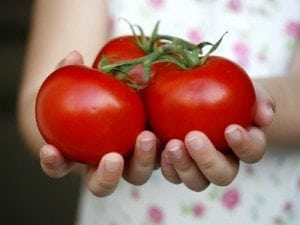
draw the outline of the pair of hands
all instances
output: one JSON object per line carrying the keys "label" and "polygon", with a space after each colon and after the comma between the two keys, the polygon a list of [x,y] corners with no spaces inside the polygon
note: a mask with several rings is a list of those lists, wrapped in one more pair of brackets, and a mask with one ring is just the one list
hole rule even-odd
{"label": "pair of hands", "polygon": [[[97,196],[105,196],[111,194],[116,188],[121,177],[135,185],[142,185],[147,181],[158,164],[160,164],[163,175],[169,181],[176,184],[183,183],[190,189],[194,191],[200,191],[205,189],[211,183],[222,186],[230,184],[238,173],[240,160],[249,163],[254,163],[260,160],[263,156],[267,147],[265,133],[258,127],[264,127],[270,125],[274,118],[274,109],[275,105],[273,100],[266,90],[260,87],[256,87],[257,107],[256,116],[254,121],[256,125],[246,130],[240,126],[232,124],[225,129],[225,136],[227,141],[233,152],[226,153],[222,153],[218,151],[204,133],[197,131],[192,131],[187,134],[184,141],[173,139],[168,142],[162,152],[159,149],[159,142],[153,133],[149,131],[142,131],[137,138],[135,148],[131,157],[125,161],[123,157],[117,153],[109,153],[102,158],[98,166],[87,166],[85,179],[88,187],[93,194]],[[58,178],[62,177],[70,172],[76,163],[66,159],[53,145],[44,145],[40,150],[40,160],[42,168],[47,175],[54,178]],[[73,64],[83,64],[83,58],[78,52],[73,51],[63,60],[59,63],[58,67]]]}

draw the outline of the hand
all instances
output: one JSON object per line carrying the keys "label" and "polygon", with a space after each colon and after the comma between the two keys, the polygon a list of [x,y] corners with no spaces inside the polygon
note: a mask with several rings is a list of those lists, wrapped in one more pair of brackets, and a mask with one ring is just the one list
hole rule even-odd
{"label": "hand", "polygon": [[[125,161],[121,155],[117,153],[111,153],[104,155],[97,166],[87,166],[85,180],[88,187],[93,194],[100,197],[113,193],[122,175],[129,182],[136,185],[140,185],[146,182],[151,175],[155,165],[156,157],[156,150],[157,140],[153,133],[146,131],[142,131],[137,138],[136,145],[133,154]],[[49,176],[55,178],[59,178],[69,173],[74,167],[76,163],[67,159],[52,145],[44,145],[40,150],[40,160],[43,171]],[[59,63],[58,67],[73,64],[83,64],[83,58],[78,52],[74,51],[67,57]]]}
{"label": "hand", "polygon": [[256,124],[247,130],[240,126],[233,124],[227,127],[225,131],[225,137],[232,151],[225,153],[218,151],[204,133],[197,131],[193,131],[187,134],[184,141],[175,139],[168,142],[162,154],[161,161],[162,172],[167,180],[175,184],[183,182],[189,189],[196,191],[201,191],[208,187],[210,183],[222,186],[230,184],[234,179],[238,173],[240,160],[246,163],[254,163],[260,160],[264,155],[267,145],[266,138],[262,128],[271,124],[274,118],[275,103],[271,97],[265,89],[261,87],[256,87],[257,109],[254,123]]}

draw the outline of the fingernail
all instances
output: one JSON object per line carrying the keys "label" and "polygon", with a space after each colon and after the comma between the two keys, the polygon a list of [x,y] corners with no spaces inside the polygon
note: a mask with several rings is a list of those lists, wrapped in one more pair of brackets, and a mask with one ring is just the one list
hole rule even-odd
{"label": "fingernail", "polygon": [[121,164],[120,160],[116,157],[109,157],[111,158],[107,158],[105,162],[106,169],[110,172],[115,172],[120,168]]}
{"label": "fingernail", "polygon": [[188,142],[191,148],[195,150],[201,150],[203,148],[204,144],[204,142],[202,138],[198,136],[194,135],[195,136],[192,136],[188,138]]}
{"label": "fingernail", "polygon": [[48,149],[46,150],[42,150],[41,154],[42,154],[43,161],[48,164],[52,164],[53,163],[55,159],[55,154],[51,151],[53,150]]}
{"label": "fingernail", "polygon": [[153,148],[154,144],[154,140],[151,138],[142,138],[140,142],[140,147],[142,150],[146,152],[149,151]]}
{"label": "fingernail", "polygon": [[228,130],[226,132],[227,137],[228,137],[233,140],[236,141],[240,141],[242,137],[241,131],[237,128],[235,127],[233,127]]}
{"label": "fingernail", "polygon": [[72,51],[62,60],[61,60],[59,64],[62,65],[66,64],[66,62],[69,62],[67,61],[74,59],[72,58],[76,57],[77,54],[76,51]]}
{"label": "fingernail", "polygon": [[183,155],[183,151],[180,146],[176,145],[176,146],[171,147],[169,150],[173,156],[177,159],[180,159]]}
{"label": "fingernail", "polygon": [[68,54],[66,58],[71,58],[77,56],[77,51],[74,50],[72,51]]}

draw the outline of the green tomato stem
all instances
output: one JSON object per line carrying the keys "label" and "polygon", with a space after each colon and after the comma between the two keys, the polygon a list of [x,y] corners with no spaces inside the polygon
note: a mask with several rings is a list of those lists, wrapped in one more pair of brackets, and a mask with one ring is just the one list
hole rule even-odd
{"label": "green tomato stem", "polygon": [[[144,51],[148,53],[146,56],[130,60],[122,61],[116,62],[118,63],[109,64],[109,60],[105,58],[101,60],[98,66],[99,70],[112,74],[118,79],[125,81],[127,81],[128,85],[133,87],[137,85],[132,82],[130,82],[127,76],[130,70],[139,64],[142,64],[144,68],[143,77],[146,82],[150,79],[151,66],[155,63],[166,62],[174,63],[184,69],[192,68],[196,66],[200,66],[204,64],[210,54],[216,50],[220,44],[224,36],[227,32],[223,34],[219,40],[214,44],[207,42],[202,42],[196,45],[185,40],[171,35],[162,35],[158,34],[159,22],[157,22],[153,30],[150,38],[146,37],[141,27],[137,25],[133,25],[124,20],[129,24],[138,44]],[[203,54],[203,48],[207,46],[212,46],[206,54]],[[136,35],[134,27],[138,28],[140,35]]]}

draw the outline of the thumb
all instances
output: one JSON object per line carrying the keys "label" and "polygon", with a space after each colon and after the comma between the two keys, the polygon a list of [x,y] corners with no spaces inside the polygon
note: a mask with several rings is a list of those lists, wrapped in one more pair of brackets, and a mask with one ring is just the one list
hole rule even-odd
{"label": "thumb", "polygon": [[73,50],[75,51],[70,52],[67,56],[67,57],[62,60],[58,63],[57,68],[58,68],[68,65],[84,64],[83,58],[81,54],[77,51]]}

